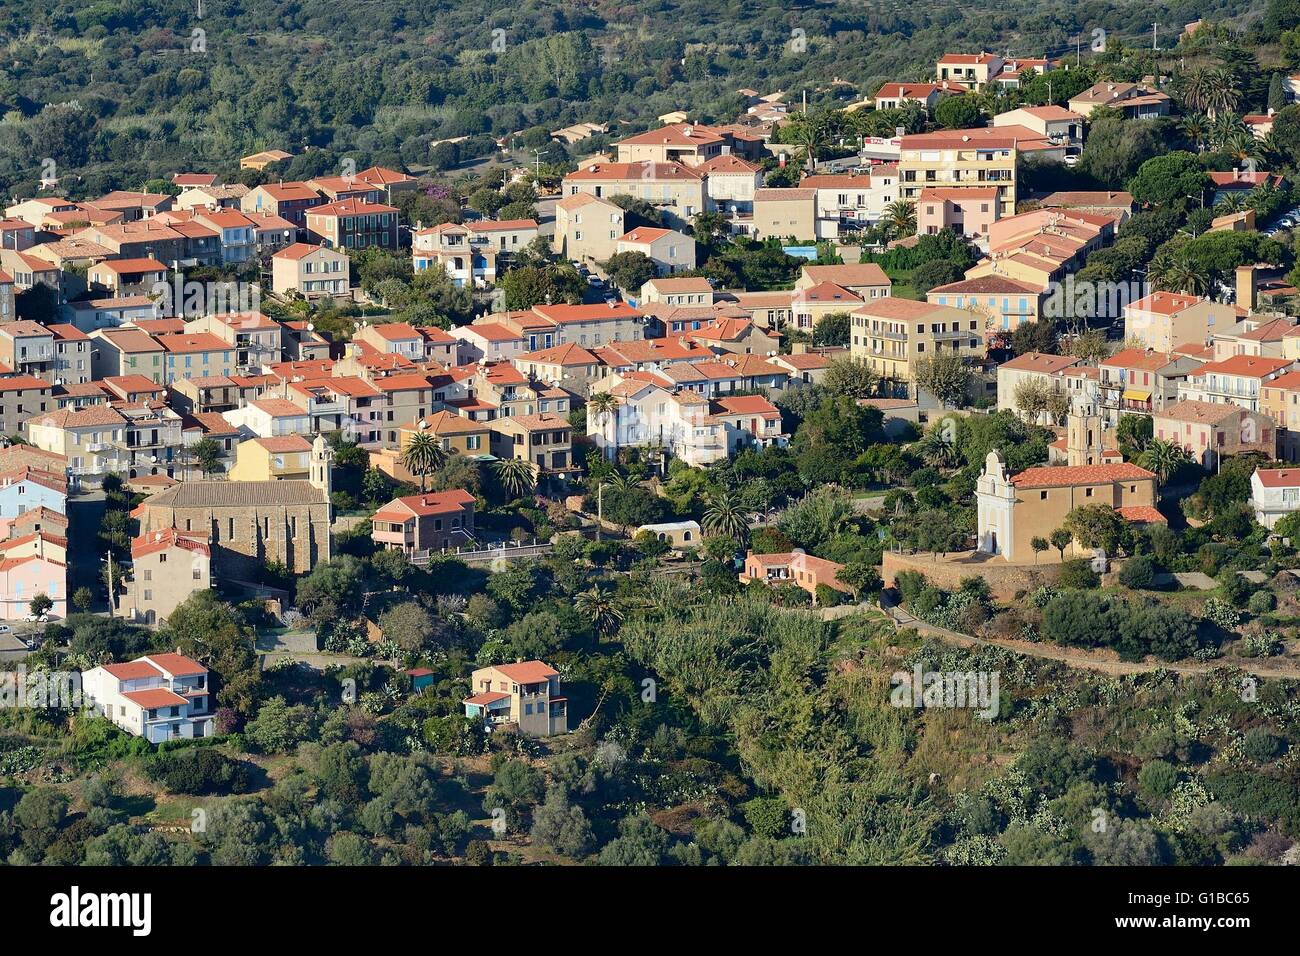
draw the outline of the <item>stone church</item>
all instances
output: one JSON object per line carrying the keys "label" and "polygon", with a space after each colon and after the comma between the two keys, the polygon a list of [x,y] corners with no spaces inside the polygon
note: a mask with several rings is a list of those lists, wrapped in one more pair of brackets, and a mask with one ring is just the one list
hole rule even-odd
{"label": "stone church", "polygon": [[304,573],[331,557],[331,467],[334,453],[319,434],[313,442],[308,478],[246,482],[223,480],[185,481],[152,496],[141,503],[139,515],[141,534],[175,527],[178,531],[206,533],[211,540],[213,576],[251,574],[261,562],[280,561],[294,574]]}

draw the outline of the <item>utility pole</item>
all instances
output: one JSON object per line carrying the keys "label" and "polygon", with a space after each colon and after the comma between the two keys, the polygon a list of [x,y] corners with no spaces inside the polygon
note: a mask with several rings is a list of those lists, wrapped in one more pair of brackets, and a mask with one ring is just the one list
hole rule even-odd
{"label": "utility pole", "polygon": [[598,522],[596,538],[597,542],[602,541],[603,523],[603,490],[606,483],[602,481],[598,486]]}
{"label": "utility pole", "polygon": [[111,549],[106,554],[106,569],[108,588],[108,601],[109,615],[110,619],[114,617],[114,594],[113,571],[113,563]]}
{"label": "utility pole", "polygon": [[1158,49],[1157,42],[1157,33],[1158,23],[1153,22],[1153,42],[1152,47],[1153,51]]}
{"label": "utility pole", "polygon": [[1081,34],[1076,37],[1076,65],[1077,67],[1081,65]]}

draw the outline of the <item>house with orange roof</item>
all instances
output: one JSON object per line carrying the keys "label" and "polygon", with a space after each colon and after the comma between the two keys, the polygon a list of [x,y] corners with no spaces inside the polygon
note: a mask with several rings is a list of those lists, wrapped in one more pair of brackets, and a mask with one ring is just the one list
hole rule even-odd
{"label": "house with orange roof", "polygon": [[581,396],[587,395],[590,384],[604,375],[605,369],[599,358],[590,351],[574,343],[568,343],[545,349],[521,354],[511,359],[514,366],[531,379],[567,389]]}
{"label": "house with orange roof", "polygon": [[129,456],[125,447],[126,418],[114,408],[104,405],[93,405],[78,409],[68,408],[36,416],[26,422],[24,427],[26,439],[38,448],[64,456],[67,461],[67,474],[75,481],[101,478],[106,473],[122,473],[127,470]]}
{"label": "house with orange roof", "polygon": [[482,286],[496,281],[498,275],[504,272],[510,258],[528,247],[538,237],[538,223],[531,219],[506,221],[484,220],[467,223],[444,223],[425,229],[417,229],[412,236],[412,267],[417,273],[433,267],[442,267],[457,287]]}
{"label": "house with orange roof", "polygon": [[500,459],[514,458],[526,461],[533,465],[538,478],[553,477],[561,479],[578,476],[582,468],[574,462],[572,452],[572,428],[567,419],[555,413],[535,413],[496,418],[491,421],[491,454]]}
{"label": "house with orange roof", "polygon": [[360,376],[342,376],[336,375],[328,378],[310,379],[288,383],[283,392],[288,401],[300,407],[310,416],[311,424],[306,431],[311,433],[341,431],[352,441],[363,446],[375,446],[382,442],[387,400],[384,392]]}
{"label": "house with orange roof", "polygon": [[552,251],[564,258],[573,261],[606,261],[614,254],[617,238],[626,232],[624,210],[615,204],[590,192],[579,191],[565,196],[556,202],[554,232],[552,240]]}
{"label": "house with orange roof", "polygon": [[239,442],[236,448],[236,461],[227,474],[232,481],[269,481],[298,479],[305,480],[309,478],[312,444],[301,433],[268,438],[257,437],[247,438]]}
{"label": "house with orange roof", "polygon": [[853,170],[845,173],[807,175],[798,183],[799,188],[815,190],[815,213],[819,221],[818,232],[828,236],[838,235],[839,230],[844,227],[860,228],[874,224],[882,218],[885,208],[898,199],[898,171],[896,165],[878,164],[869,172]]}
{"label": "house with orange roof", "polygon": [[19,556],[0,555],[0,619],[11,621],[25,620],[31,613],[31,601],[39,595],[46,595],[53,603],[47,614],[54,619],[64,618],[67,614],[67,597],[66,592],[67,564],[51,558],[29,553]]}
{"label": "house with orange roof", "polygon": [[440,492],[430,492],[396,498],[376,511],[372,518],[372,538],[380,548],[402,550],[409,558],[419,553],[440,552],[473,544],[475,497],[461,488]]}
{"label": "house with orange roof", "polygon": [[1097,107],[1103,107],[1121,112],[1126,119],[1155,119],[1169,114],[1172,102],[1168,95],[1144,83],[1102,81],[1071,97],[1067,104],[1069,110],[1088,119]]}
{"label": "house with orange roof", "polygon": [[107,259],[88,268],[87,279],[92,289],[118,297],[149,294],[157,283],[165,283],[167,278],[167,266],[152,258]]}
{"label": "house with orange roof", "polygon": [[926,294],[926,300],[933,304],[962,308],[981,313],[986,317],[985,334],[990,343],[1005,344],[1009,334],[1024,323],[1037,321],[1041,314],[1047,294],[1040,285],[1003,275],[991,274],[984,276],[964,279],[933,288]]}
{"label": "house with orange roof", "polygon": [[224,412],[221,416],[244,437],[279,437],[289,435],[304,435],[313,433],[313,415],[305,406],[278,395],[267,395],[252,401],[241,407]]}
{"label": "house with orange roof", "polygon": [[28,510],[44,508],[66,515],[67,481],[66,476],[25,466],[20,468],[0,472],[0,526],[10,522]]}
{"label": "house with orange roof", "polygon": [[1271,531],[1281,519],[1300,509],[1300,468],[1257,468],[1251,478],[1251,503],[1258,523]]}
{"label": "house with orange roof", "polygon": [[918,235],[934,235],[946,228],[968,238],[978,245],[987,247],[990,227],[999,217],[1002,207],[997,186],[979,187],[926,187],[921,190],[916,201]]}
{"label": "house with orange roof", "polygon": [[1278,444],[1277,457],[1288,462],[1300,461],[1300,371],[1290,370],[1262,383],[1260,391],[1259,411],[1276,423]]}
{"label": "house with orange roof", "polygon": [[744,569],[739,575],[740,583],[761,582],[772,587],[792,584],[808,592],[816,602],[818,588],[823,586],[844,594],[852,593],[852,589],[837,578],[843,569],[843,565],[796,550],[792,552],[759,554],[747,551]]}
{"label": "house with orange roof", "polygon": [[380,352],[398,354],[410,359],[413,363],[437,362],[444,365],[458,365],[459,340],[445,330],[435,327],[425,327],[417,328],[405,323],[383,323],[379,324],[366,324],[353,335],[353,342],[362,342],[372,346]]}
{"label": "house with orange roof", "polygon": [[664,217],[664,226],[675,229],[687,228],[695,215],[707,209],[706,181],[707,172],[680,162],[646,159],[613,163],[597,161],[566,175],[562,182],[563,196],[567,198],[584,192],[601,200],[620,195],[632,195],[644,198],[658,209]]}
{"label": "house with orange roof", "polygon": [[680,163],[692,167],[698,167],[712,159],[722,156],[724,148],[735,146],[731,135],[701,124],[683,122],[670,124],[628,137],[616,143],[619,163],[634,163],[646,161],[661,163]]}
{"label": "house with orange roof", "polygon": [[325,204],[325,197],[302,182],[281,182],[260,185],[254,188],[240,199],[240,210],[247,214],[270,213],[289,221],[298,231],[306,228],[305,214],[307,210]]}
{"label": "house with orange roof", "polygon": [[560,695],[560,676],[558,671],[538,660],[476,668],[471,675],[471,695],[463,701],[466,718],[481,720],[489,730],[513,724],[524,736],[547,737],[568,732],[568,700]]}
{"label": "house with orange roof", "polygon": [[936,83],[920,83],[888,82],[882,85],[874,96],[875,109],[880,110],[899,109],[910,103],[915,103],[924,109],[928,115],[932,115],[934,109],[944,97],[970,92],[971,87],[955,80],[944,79]]}
{"label": "house with orange roof", "polygon": [[997,409],[1014,411],[1021,416],[1024,412],[1017,400],[1017,395],[1023,385],[1029,382],[1037,382],[1054,389],[1063,390],[1060,383],[1059,373],[1080,363],[1083,359],[1070,355],[1059,355],[1030,351],[999,364],[996,371],[997,391]]}
{"label": "house with orange roof", "polygon": [[21,512],[16,517],[0,519],[0,538],[7,540],[35,533],[44,533],[67,540],[68,519],[65,514],[50,508],[41,506]]}
{"label": "house with orange roof", "polygon": [[81,673],[83,692],[89,699],[94,711],[127,732],[156,744],[172,739],[210,736],[215,733],[213,690],[206,667],[179,653],[162,653],[139,658],[130,662],[101,665]]}
{"label": "house with orange roof", "polygon": [[169,528],[148,532],[132,539],[130,576],[126,583],[126,593],[119,600],[119,608],[128,620],[151,626],[161,623],[181,604],[197,591],[206,590],[212,587],[210,542],[206,534]]}
{"label": "house with orange roof", "polygon": [[[990,451],[976,486],[977,516],[977,550],[1017,564],[1036,563],[1041,556],[1031,546],[1033,538],[1046,538],[1052,531],[1063,526],[1066,516],[1078,506],[1103,505],[1143,522],[1149,522],[1158,500],[1156,474],[1129,462],[1038,466],[1010,476],[999,452]],[[1066,553],[1091,557],[1091,552],[1073,541]],[[1044,552],[1043,559],[1052,560],[1055,552]]]}
{"label": "house with orange roof", "polygon": [[1295,357],[1288,355],[1288,338],[1293,344],[1289,347],[1296,352],[1296,345],[1300,343],[1300,329],[1294,317],[1252,314],[1245,317],[1233,327],[1216,332],[1212,338],[1216,361],[1225,359],[1235,355],[1250,355],[1276,358]]}
{"label": "house with orange roof", "polygon": [[755,190],[753,217],[749,220],[737,222],[736,228],[743,234],[757,240],[772,238],[806,241],[834,237],[822,233],[821,229],[833,227],[839,229],[833,222],[825,227],[817,215],[817,190],[810,188],[781,188],[765,187]]}
{"label": "house with orange roof", "polygon": [[272,288],[277,294],[295,293],[309,300],[324,298],[344,298],[350,295],[349,259],[341,250],[316,243],[294,243],[272,254]]}
{"label": "house with orange roof", "polygon": [[240,158],[240,168],[261,171],[270,165],[291,158],[292,154],[280,149],[267,149]]}
{"label": "house with orange roof", "polygon": [[752,215],[755,192],[762,186],[764,174],[760,165],[732,153],[725,153],[701,164],[698,168],[706,174],[705,185],[705,195],[708,211],[719,213],[733,221]]}
{"label": "house with orange roof", "polygon": [[1081,148],[1083,137],[1084,117],[1060,106],[1051,104],[1042,106],[1024,106],[997,114],[993,119],[993,127],[1022,126],[1050,139],[1068,142],[1072,147]]}
{"label": "house with orange roof", "polygon": [[198,375],[209,376],[213,375],[228,376],[235,373],[237,367],[235,346],[210,332],[184,332],[156,335],[156,340],[163,350],[163,384],[169,384],[178,379]]}
{"label": "house with orange roof", "polygon": [[707,420],[724,426],[727,446],[727,456],[731,457],[743,450],[782,447],[788,444],[789,436],[783,429],[781,413],[769,400],[760,395],[724,396],[709,401]]}
{"label": "house with orange roof", "polygon": [[344,175],[340,176],[319,176],[305,181],[305,185],[319,193],[330,203],[351,199],[356,199],[368,203],[378,203],[384,200],[384,190],[359,179],[354,175]]}

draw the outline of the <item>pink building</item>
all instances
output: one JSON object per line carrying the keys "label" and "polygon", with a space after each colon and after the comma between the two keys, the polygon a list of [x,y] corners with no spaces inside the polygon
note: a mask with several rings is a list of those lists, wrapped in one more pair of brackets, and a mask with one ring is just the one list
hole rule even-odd
{"label": "pink building", "polygon": [[1192,459],[1206,469],[1214,469],[1221,457],[1259,451],[1271,459],[1276,456],[1276,426],[1270,416],[1231,404],[1184,400],[1153,413],[1153,432],[1156,439],[1173,442],[1183,447]]}
{"label": "pink building", "polygon": [[30,603],[37,594],[46,594],[53,602],[53,606],[48,613],[51,618],[66,618],[66,565],[48,558],[31,554],[21,557],[0,559],[0,618],[12,621],[25,619],[31,612]]}
{"label": "pink building", "polygon": [[923,189],[918,198],[916,212],[918,234],[934,234],[947,228],[972,239],[987,242],[991,226],[999,217],[998,187],[928,187]]}

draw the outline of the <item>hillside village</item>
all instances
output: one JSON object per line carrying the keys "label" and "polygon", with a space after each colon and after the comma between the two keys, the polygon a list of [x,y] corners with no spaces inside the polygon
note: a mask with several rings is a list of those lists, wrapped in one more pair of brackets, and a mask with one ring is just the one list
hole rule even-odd
{"label": "hillside village", "polygon": [[[735,90],[744,112],[704,123],[687,103],[640,132],[607,115],[550,132],[559,161],[520,163],[506,136],[493,160],[456,172],[374,165],[285,178],[311,156],[278,146],[91,196],[70,176],[5,202],[0,248],[0,666],[25,678],[75,672],[80,707],[0,710],[0,855],[12,863],[1064,863],[1295,863],[1300,615],[1300,75],[1248,66],[1229,25],[1192,22],[1162,58],[1138,48],[1023,57],[954,49],[916,73],[809,109],[797,90]],[[887,674],[914,668],[1001,673],[996,720],[889,707]],[[1089,699],[1122,695],[1140,709],[1067,734]],[[877,818],[837,843],[828,830],[873,787]],[[1044,719],[1033,688],[1083,688]],[[164,836],[197,806],[214,809],[208,831]],[[1082,825],[1094,804],[1113,814],[1120,837]],[[960,742],[916,744],[963,720]],[[793,809],[808,817],[808,837],[787,827]],[[1025,793],[998,789],[1009,764]],[[1235,694],[1244,679],[1269,705]]]}

